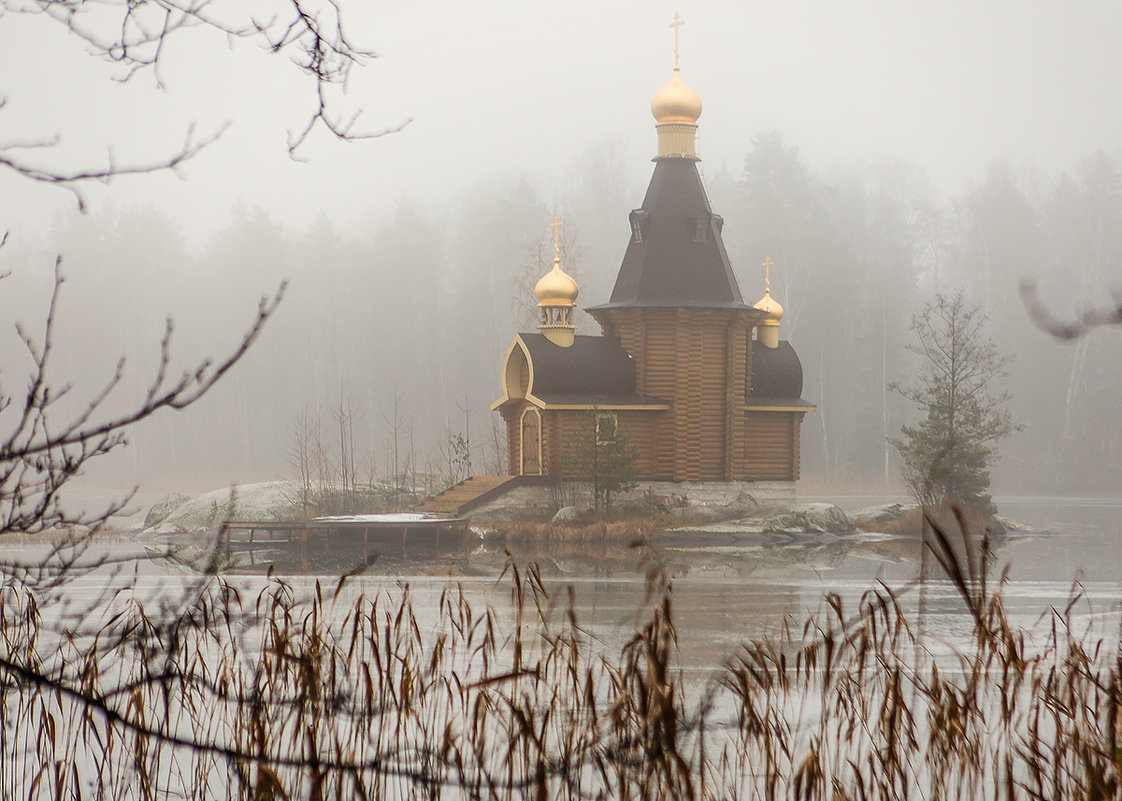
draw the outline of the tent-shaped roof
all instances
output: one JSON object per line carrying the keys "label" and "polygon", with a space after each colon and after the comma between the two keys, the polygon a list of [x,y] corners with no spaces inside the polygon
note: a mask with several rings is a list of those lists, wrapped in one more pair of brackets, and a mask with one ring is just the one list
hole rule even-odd
{"label": "tent-shaped roof", "polygon": [[694,160],[661,157],[656,160],[654,172],[641,208],[631,213],[632,234],[609,303],[592,309],[638,306],[746,308],[721,238],[722,219],[712,211]]}

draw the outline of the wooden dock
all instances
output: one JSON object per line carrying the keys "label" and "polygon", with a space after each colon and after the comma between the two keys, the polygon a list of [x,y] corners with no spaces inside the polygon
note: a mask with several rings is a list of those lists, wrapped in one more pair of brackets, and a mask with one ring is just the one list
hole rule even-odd
{"label": "wooden dock", "polygon": [[298,521],[228,521],[220,527],[219,544],[229,552],[249,552],[251,564],[255,564],[254,553],[263,550],[280,550],[299,557],[302,570],[308,570],[309,560],[319,554],[343,554],[369,560],[389,548],[398,549],[403,557],[407,555],[411,542],[420,539],[440,545],[442,539],[449,545],[466,537],[468,521],[463,518],[443,518],[417,514],[365,515],[327,517]]}

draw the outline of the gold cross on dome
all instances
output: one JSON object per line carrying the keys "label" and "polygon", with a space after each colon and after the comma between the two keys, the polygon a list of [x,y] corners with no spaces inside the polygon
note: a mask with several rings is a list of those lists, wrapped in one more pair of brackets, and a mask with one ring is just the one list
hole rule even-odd
{"label": "gold cross on dome", "polygon": [[685,20],[681,18],[679,13],[676,11],[674,15],[674,21],[667,26],[674,29],[675,39],[674,55],[675,57],[675,70],[679,69],[679,29],[685,22]]}
{"label": "gold cross on dome", "polygon": [[563,223],[558,215],[555,215],[553,223],[549,226],[554,229],[555,245],[555,257],[559,258],[559,230]]}
{"label": "gold cross on dome", "polygon": [[770,292],[770,268],[773,263],[769,255],[762,263],[762,266],[765,266],[765,287],[766,291]]}

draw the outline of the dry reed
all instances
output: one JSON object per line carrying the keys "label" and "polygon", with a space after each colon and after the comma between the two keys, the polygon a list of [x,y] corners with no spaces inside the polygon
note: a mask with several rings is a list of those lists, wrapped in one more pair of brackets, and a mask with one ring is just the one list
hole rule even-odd
{"label": "dry reed", "polygon": [[422,625],[408,587],[369,596],[340,585],[300,600],[292,586],[276,577],[251,601],[216,576],[172,618],[121,597],[96,631],[59,637],[44,625],[35,592],[9,581],[0,599],[0,797],[7,798],[472,798],[766,799],[1025,798],[1103,799],[1120,797],[1122,664],[1117,646],[1088,641],[1072,627],[1072,608],[1054,613],[1042,639],[1010,625],[1002,604],[1001,583],[989,575],[989,545],[934,525],[927,541],[973,620],[973,642],[950,662],[928,654],[887,586],[870,589],[853,611],[828,594],[822,613],[773,637],[745,642],[727,661],[695,703],[688,703],[677,661],[671,585],[660,562],[645,551],[648,590],[640,626],[618,655],[599,654],[565,598],[553,598],[536,569],[508,565],[512,612],[476,607],[464,592],[451,587],[441,595],[435,625]]}

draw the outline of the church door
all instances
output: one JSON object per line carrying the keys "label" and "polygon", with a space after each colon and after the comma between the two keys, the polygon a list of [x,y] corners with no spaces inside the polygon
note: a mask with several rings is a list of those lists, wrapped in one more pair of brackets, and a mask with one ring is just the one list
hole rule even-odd
{"label": "church door", "polygon": [[522,458],[521,475],[541,475],[541,415],[537,409],[529,408],[523,414],[521,424],[521,454]]}

